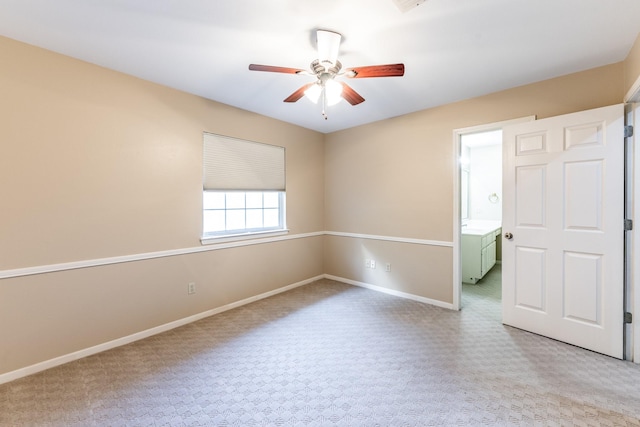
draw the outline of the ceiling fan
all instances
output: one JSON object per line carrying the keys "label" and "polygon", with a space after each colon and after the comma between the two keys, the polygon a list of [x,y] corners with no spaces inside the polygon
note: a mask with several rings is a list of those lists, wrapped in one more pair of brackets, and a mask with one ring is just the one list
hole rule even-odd
{"label": "ceiling fan", "polygon": [[404,76],[404,64],[400,63],[396,64],[377,65],[348,68],[343,70],[341,62],[337,60],[338,52],[342,35],[336,32],[325,30],[317,30],[316,34],[317,40],[318,59],[311,62],[310,71],[301,69],[285,67],[254,64],[249,64],[249,70],[316,76],[316,81],[304,85],[287,97],[283,102],[296,102],[304,96],[308,97],[312,102],[317,103],[321,98],[322,104],[322,116],[327,119],[325,111],[326,106],[334,105],[342,98],[352,105],[357,105],[366,100],[347,84],[341,81],[337,81],[335,77],[362,78]]}

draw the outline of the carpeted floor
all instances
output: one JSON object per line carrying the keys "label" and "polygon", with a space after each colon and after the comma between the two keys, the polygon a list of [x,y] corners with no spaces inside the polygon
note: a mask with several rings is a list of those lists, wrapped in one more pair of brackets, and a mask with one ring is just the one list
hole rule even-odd
{"label": "carpeted floor", "polygon": [[640,367],[505,326],[500,324],[499,266],[477,285],[464,285],[462,312],[455,312],[332,281],[324,280],[113,350],[0,386],[0,426],[255,426],[479,426],[483,425],[558,426],[640,426]]}

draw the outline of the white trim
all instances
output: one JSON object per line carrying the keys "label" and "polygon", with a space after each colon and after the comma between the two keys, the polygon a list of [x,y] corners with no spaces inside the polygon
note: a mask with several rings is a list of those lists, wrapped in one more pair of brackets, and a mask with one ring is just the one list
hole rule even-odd
{"label": "white trim", "polygon": [[324,274],[270,291],[184,318],[155,327],[107,342],[100,344],[19,369],[2,374],[0,374],[0,385],[21,378],[67,363],[102,352],[122,346],[157,334],[162,333],[193,322],[266,298],[300,287],[324,278]]}
{"label": "white trim", "polygon": [[[461,273],[460,230],[462,222],[460,201],[461,195],[461,174],[462,168],[460,160],[461,156],[461,137],[463,134],[454,130],[453,159],[453,168],[454,172],[453,177],[454,184],[453,213],[454,218],[453,225],[453,270],[452,274],[453,282],[453,289],[452,306],[454,310],[461,310],[461,282],[462,284]],[[469,208],[467,205],[467,217]]]}
{"label": "white trim", "polygon": [[322,232],[315,232],[255,239],[230,242],[222,242],[218,244],[209,244],[203,247],[195,247],[161,251],[105,258],[46,265],[14,269],[6,270],[0,270],[0,279],[4,279],[25,276],[92,267],[145,260],[159,258],[183,255],[246,246],[270,243],[318,236],[322,236],[326,233]]}
{"label": "white trim", "polygon": [[374,240],[389,241],[401,243],[406,243],[423,245],[434,246],[453,247],[453,242],[430,240],[409,238],[386,236],[364,234],[341,232],[328,231],[324,233],[328,235],[344,237],[357,238]]}
{"label": "white trim", "polygon": [[286,235],[289,233],[289,229],[280,229],[276,230],[255,232],[250,232],[239,234],[222,235],[214,236],[215,235],[201,237],[201,244],[204,245],[232,242],[238,241],[249,240],[258,238],[271,237]]}
{"label": "white trim", "polygon": [[459,135],[472,133],[476,133],[500,129],[504,127],[509,125],[527,122],[536,120],[536,115],[531,115],[518,118],[501,121],[485,124],[473,126],[462,128],[454,129],[454,135]]}
{"label": "white trim", "polygon": [[436,306],[443,308],[450,309],[454,308],[452,304],[415,295],[379,286],[331,275],[325,274],[324,278],[343,282],[352,285],[365,288],[371,290],[419,302]]}
{"label": "white trim", "polygon": [[638,76],[638,77],[627,93],[624,98],[624,103],[629,103],[640,102],[640,76]]}
{"label": "white trim", "polygon": [[286,235],[286,232],[276,233],[270,237],[258,237],[248,240],[244,239],[214,242],[207,242],[205,246],[144,253],[63,263],[4,270],[0,270],[0,280],[11,278],[49,273],[107,265],[139,261],[151,259],[176,256],[225,249],[306,238],[328,235],[405,243],[435,246],[453,247],[453,242],[438,241],[397,237],[338,232],[324,231],[314,232],[290,235]]}
{"label": "white trim", "polygon": [[461,295],[462,291],[461,270],[461,253],[460,249],[461,221],[459,201],[460,193],[460,166],[459,159],[461,155],[461,139],[462,135],[501,129],[508,125],[532,121],[536,119],[535,115],[486,124],[456,129],[453,130],[454,152],[453,183],[454,181],[453,210],[453,282],[452,286],[453,292],[453,307],[456,311],[461,309]]}
{"label": "white trim", "polygon": [[[640,364],[640,227],[638,226],[640,223],[640,149],[637,149],[636,145],[639,139],[636,134],[640,129],[640,98],[638,102],[630,105],[630,118],[633,122],[634,130],[634,136],[628,139],[628,143],[632,152],[631,168],[629,180],[628,184],[632,186],[629,204],[631,218],[634,222],[634,226],[631,232],[631,253],[628,260],[630,262],[628,284],[627,295],[630,299],[630,307],[624,307],[631,309],[633,316],[633,322],[631,326],[631,332],[627,338],[631,340],[632,350],[632,361],[637,364]],[[637,82],[637,90],[640,91],[640,76]]]}

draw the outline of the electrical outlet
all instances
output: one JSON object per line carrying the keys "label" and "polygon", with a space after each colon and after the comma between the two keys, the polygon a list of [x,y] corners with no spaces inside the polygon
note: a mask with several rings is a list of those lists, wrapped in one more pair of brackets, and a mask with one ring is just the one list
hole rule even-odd
{"label": "electrical outlet", "polygon": [[391,263],[386,263],[385,270],[386,272],[390,272],[391,270]]}
{"label": "electrical outlet", "polygon": [[365,259],[365,268],[371,268],[371,260],[369,259]]}
{"label": "electrical outlet", "polygon": [[375,260],[371,260],[370,263],[372,269],[375,269],[376,267],[376,262]]}
{"label": "electrical outlet", "polygon": [[196,283],[194,282],[190,282],[188,285],[188,295],[195,294],[196,290]]}

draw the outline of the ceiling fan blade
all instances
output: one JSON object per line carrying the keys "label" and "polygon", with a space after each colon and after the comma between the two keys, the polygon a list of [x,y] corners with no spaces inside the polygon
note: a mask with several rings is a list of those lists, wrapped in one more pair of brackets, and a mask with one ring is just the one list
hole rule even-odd
{"label": "ceiling fan blade", "polygon": [[399,63],[397,64],[392,64],[368,66],[350,68],[345,71],[345,76],[353,78],[385,77],[398,76],[404,76],[404,64]]}
{"label": "ceiling fan blade", "polygon": [[286,67],[274,66],[255,64],[249,64],[249,70],[256,71],[260,71],[273,72],[282,73],[297,74],[305,71],[305,70],[293,68]]}
{"label": "ceiling fan blade", "polygon": [[313,82],[315,83],[310,83],[303,86],[294,92],[288,97],[282,102],[292,102],[290,103],[296,102],[304,96],[306,90],[310,87],[317,83]]}
{"label": "ceiling fan blade", "polygon": [[339,81],[343,88],[341,95],[347,102],[354,106],[360,104],[366,100],[347,84]]}

